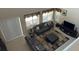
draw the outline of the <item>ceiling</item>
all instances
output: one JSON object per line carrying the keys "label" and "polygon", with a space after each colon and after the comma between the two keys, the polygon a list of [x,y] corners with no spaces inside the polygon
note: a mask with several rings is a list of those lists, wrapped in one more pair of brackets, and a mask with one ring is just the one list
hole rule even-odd
{"label": "ceiling", "polygon": [[13,17],[21,16],[26,14],[35,12],[40,11],[45,9],[47,8],[0,8],[0,20]]}

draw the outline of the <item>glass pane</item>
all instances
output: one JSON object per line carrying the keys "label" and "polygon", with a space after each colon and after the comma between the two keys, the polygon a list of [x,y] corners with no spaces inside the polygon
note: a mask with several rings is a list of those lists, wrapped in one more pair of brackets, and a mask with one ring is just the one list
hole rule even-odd
{"label": "glass pane", "polygon": [[33,23],[34,25],[37,21],[37,16],[35,16],[37,15],[33,16]]}
{"label": "glass pane", "polygon": [[58,22],[60,21],[61,13],[60,12],[56,12],[55,15],[55,21]]}
{"label": "glass pane", "polygon": [[48,13],[43,13],[43,22],[47,22],[48,20]]}
{"label": "glass pane", "polygon": [[33,18],[33,25],[35,25],[39,24],[39,15],[34,15]]}
{"label": "glass pane", "polygon": [[26,17],[25,19],[26,23],[27,21],[31,21],[32,19],[32,17]]}
{"label": "glass pane", "polygon": [[34,14],[33,19],[37,19],[37,16],[35,15]]}
{"label": "glass pane", "polygon": [[49,12],[48,15],[48,21],[53,20],[53,11],[51,12]]}
{"label": "glass pane", "polygon": [[30,28],[33,26],[32,20],[32,17],[27,17],[25,18],[26,24],[26,25],[29,29]]}

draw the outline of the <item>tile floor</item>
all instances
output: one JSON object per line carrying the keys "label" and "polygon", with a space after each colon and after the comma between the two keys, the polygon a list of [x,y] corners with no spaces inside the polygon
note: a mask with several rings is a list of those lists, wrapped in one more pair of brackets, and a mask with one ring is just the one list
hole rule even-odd
{"label": "tile floor", "polygon": [[26,42],[24,38],[23,37],[19,37],[19,38],[12,40],[6,43],[6,44],[8,51],[31,51],[31,49],[27,43]]}

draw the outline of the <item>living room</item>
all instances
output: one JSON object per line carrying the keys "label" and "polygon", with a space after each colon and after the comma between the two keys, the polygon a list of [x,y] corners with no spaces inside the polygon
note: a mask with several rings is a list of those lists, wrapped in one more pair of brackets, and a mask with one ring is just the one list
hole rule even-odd
{"label": "living room", "polygon": [[[41,51],[37,45],[36,48],[33,48],[33,46],[25,41],[29,40],[27,38],[24,37],[29,36],[29,33],[28,35],[30,28],[32,31],[32,28],[38,25],[39,27],[39,24],[51,24],[47,27],[47,31],[46,28],[44,32],[41,36],[41,37],[45,37],[42,35],[45,35],[46,33],[47,37],[49,33],[50,34],[53,29],[54,26],[56,32],[55,34],[62,38],[62,37],[64,38],[65,36],[66,40],[61,44],[60,42],[60,45],[59,44],[59,41],[57,40],[53,40],[55,41],[51,43],[58,42],[58,44],[56,43],[54,44],[48,44],[48,42],[47,42],[44,44],[46,49],[43,50],[50,51],[61,51],[63,50],[70,44],[75,40],[76,40],[79,35],[78,32],[79,34],[79,25],[78,20],[79,22],[78,17],[79,13],[78,11],[79,9],[77,8],[72,9],[74,8],[31,8],[17,9],[19,8],[10,9],[6,8],[8,9],[0,9],[1,16],[0,17],[1,18],[0,23],[1,34],[0,35],[3,40],[4,41],[7,48],[7,50],[12,51],[28,51],[32,50]],[[70,26],[72,30],[67,30],[69,29],[65,30],[69,32],[67,33],[66,31],[66,34],[62,34],[65,33],[61,30],[60,32],[60,30],[56,28],[56,26],[60,28],[61,26],[61,28],[63,27],[60,25],[64,24],[63,26],[69,26],[70,29]],[[37,37],[38,39],[40,36],[39,34]],[[39,29],[38,26],[37,29]],[[71,34],[72,32],[74,34]],[[45,41],[46,40],[42,41],[45,42]],[[43,39],[45,38],[40,38]],[[28,40],[24,40],[26,39],[27,39]],[[40,41],[42,40],[37,40]],[[40,48],[41,49],[44,47]],[[34,22],[33,20],[34,18]],[[71,33],[69,33],[70,31]],[[59,32],[59,36],[58,34]],[[61,36],[60,34],[61,32]],[[57,46],[57,45],[59,45],[59,46]],[[33,31],[34,33],[34,30]],[[46,44],[48,45],[45,45]]]}

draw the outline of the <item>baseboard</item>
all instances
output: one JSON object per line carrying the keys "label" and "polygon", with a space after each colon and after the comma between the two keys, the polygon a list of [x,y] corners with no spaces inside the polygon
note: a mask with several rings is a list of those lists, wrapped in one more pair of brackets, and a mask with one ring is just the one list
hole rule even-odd
{"label": "baseboard", "polygon": [[5,41],[8,42],[16,39],[20,37],[26,37],[24,35],[21,35],[17,36],[8,40]]}

